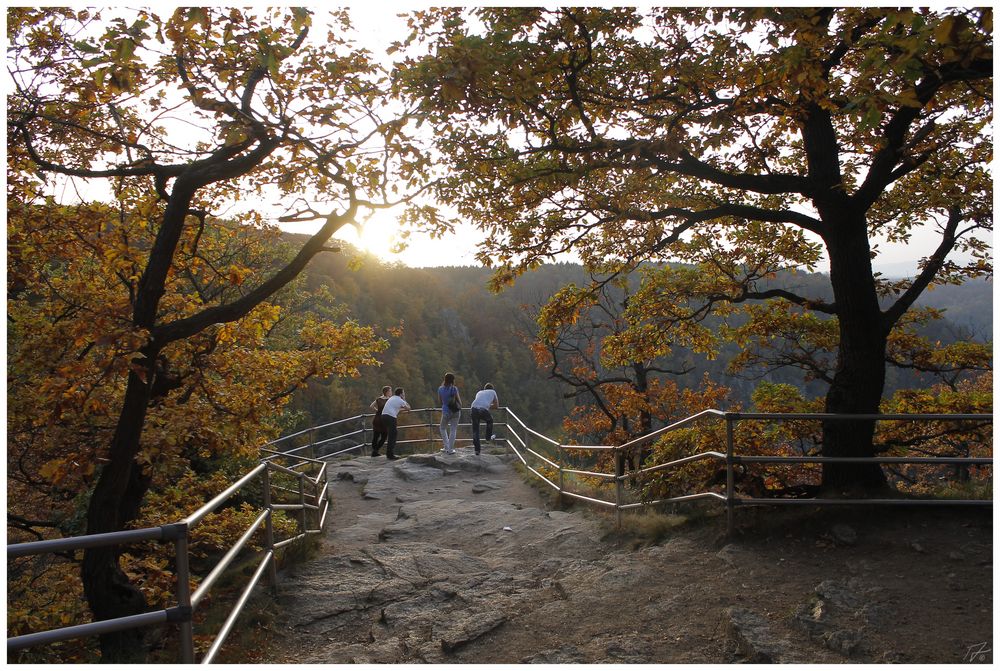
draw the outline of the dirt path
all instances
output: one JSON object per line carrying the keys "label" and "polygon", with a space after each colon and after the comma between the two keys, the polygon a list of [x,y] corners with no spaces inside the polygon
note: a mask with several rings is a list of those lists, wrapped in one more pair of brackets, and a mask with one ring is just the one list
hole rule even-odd
{"label": "dirt path", "polygon": [[538,490],[526,484],[504,458],[459,449],[458,456],[418,455],[392,463],[365,457],[334,466],[333,509],[318,556],[282,575],[278,631],[264,661],[296,663],[605,663],[725,663],[739,661],[826,662],[955,662],[992,660],[992,524],[990,515],[968,511],[870,512],[858,519],[839,513],[762,513],[741,538],[726,544],[716,519],[683,527],[658,543],[642,546],[634,540],[615,541],[604,518],[580,507],[568,512],[549,510]]}

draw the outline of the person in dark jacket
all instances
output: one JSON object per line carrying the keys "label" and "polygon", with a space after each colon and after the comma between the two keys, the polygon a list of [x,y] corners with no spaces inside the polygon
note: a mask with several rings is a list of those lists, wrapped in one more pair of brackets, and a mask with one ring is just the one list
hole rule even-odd
{"label": "person in dark jacket", "polygon": [[380,447],[385,444],[388,436],[388,432],[382,415],[382,411],[386,403],[392,395],[392,389],[389,385],[382,387],[382,395],[374,400],[370,406],[376,413],[372,421],[372,429],[373,431],[371,456],[378,456]]}

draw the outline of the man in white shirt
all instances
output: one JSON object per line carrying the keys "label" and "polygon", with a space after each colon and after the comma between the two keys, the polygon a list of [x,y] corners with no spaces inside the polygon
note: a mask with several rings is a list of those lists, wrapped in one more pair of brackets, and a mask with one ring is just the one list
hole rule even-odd
{"label": "man in white shirt", "polygon": [[491,383],[486,383],[483,389],[478,392],[471,405],[472,430],[475,454],[479,455],[481,450],[480,443],[479,426],[481,421],[486,421],[486,432],[492,441],[496,439],[493,433],[493,419],[489,409],[499,408],[498,397]]}
{"label": "man in white shirt", "polygon": [[386,445],[386,460],[392,460],[398,459],[394,452],[397,436],[397,419],[400,412],[407,411],[411,409],[410,405],[405,401],[405,394],[404,389],[400,387],[395,389],[394,395],[386,401],[382,411],[382,415],[383,421],[388,433],[388,439]]}

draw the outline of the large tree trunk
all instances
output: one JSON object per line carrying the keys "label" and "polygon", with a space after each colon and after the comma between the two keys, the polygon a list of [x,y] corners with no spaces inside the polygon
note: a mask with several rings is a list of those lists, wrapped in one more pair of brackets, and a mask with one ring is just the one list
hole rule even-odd
{"label": "large tree trunk", "polygon": [[[111,445],[110,459],[101,472],[90,500],[87,513],[87,534],[105,533],[122,530],[126,524],[137,516],[143,498],[150,484],[149,478],[134,460],[139,450],[141,434],[150,398],[150,386],[133,371],[129,376],[122,410]],[[122,546],[88,549],[84,555],[81,574],[86,596],[95,621],[110,619],[144,612],[148,606],[140,590],[131,583],[119,565]],[[102,661],[107,662],[140,662],[144,660],[143,629],[134,629],[101,636]],[[152,383],[153,365],[147,363],[146,379]],[[145,359],[150,363],[155,357]]]}
{"label": "large tree trunk", "polygon": [[[848,225],[838,228],[827,240],[832,284],[839,322],[840,338],[837,367],[826,400],[826,412],[839,414],[878,414],[885,381],[886,336],[872,273],[869,246],[864,218],[859,217]],[[822,455],[828,457],[874,457],[873,436],[876,422],[869,420],[845,421],[825,421],[823,429]],[[840,491],[870,491],[884,488],[887,480],[878,464],[823,464],[822,482],[824,489]]]}

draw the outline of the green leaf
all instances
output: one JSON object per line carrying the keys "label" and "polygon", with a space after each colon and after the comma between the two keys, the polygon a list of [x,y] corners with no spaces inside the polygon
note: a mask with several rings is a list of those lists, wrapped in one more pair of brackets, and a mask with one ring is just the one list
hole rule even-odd
{"label": "green leaf", "polygon": [[96,54],[101,52],[100,48],[88,42],[84,41],[74,41],[72,43],[75,48],[82,52]]}

